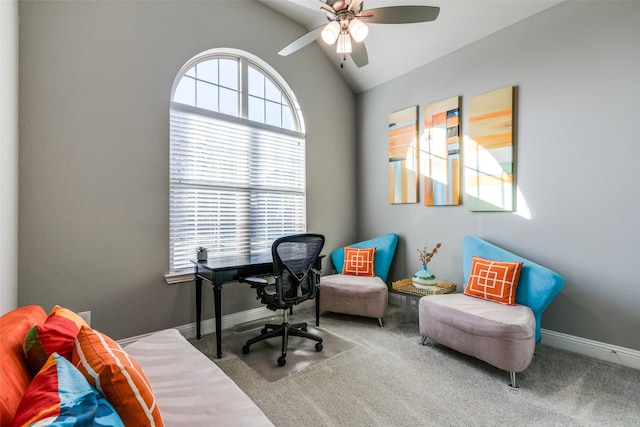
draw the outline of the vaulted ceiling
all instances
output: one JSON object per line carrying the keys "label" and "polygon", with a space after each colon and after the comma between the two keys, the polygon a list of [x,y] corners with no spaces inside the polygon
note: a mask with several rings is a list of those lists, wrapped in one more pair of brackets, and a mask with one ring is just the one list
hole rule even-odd
{"label": "vaulted ceiling", "polygon": [[[370,24],[370,31],[365,41],[370,63],[362,68],[357,67],[350,58],[344,63],[344,67],[340,68],[341,56],[335,52],[336,47],[327,45],[320,39],[314,43],[319,44],[334,63],[354,92],[360,93],[397,77],[432,61],[561,2],[560,0],[363,0],[364,9],[403,5],[423,5],[440,7],[440,13],[436,21],[412,24]],[[319,0],[259,0],[259,1],[302,25],[305,29],[310,30],[327,22],[326,13],[319,8]]]}

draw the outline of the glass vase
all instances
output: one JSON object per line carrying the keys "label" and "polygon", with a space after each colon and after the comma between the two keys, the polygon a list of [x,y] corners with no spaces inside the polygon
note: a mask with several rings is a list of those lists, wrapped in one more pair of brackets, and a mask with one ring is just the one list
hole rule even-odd
{"label": "glass vase", "polygon": [[438,281],[433,273],[429,271],[428,266],[424,264],[421,270],[417,271],[412,277],[412,283],[415,287],[420,288],[427,288],[436,285]]}

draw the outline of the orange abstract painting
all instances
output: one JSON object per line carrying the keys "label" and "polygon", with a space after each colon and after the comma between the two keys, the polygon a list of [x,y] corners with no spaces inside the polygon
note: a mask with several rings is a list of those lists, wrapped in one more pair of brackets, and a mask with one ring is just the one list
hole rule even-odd
{"label": "orange abstract painting", "polygon": [[460,97],[454,97],[424,106],[424,131],[420,149],[420,168],[423,182],[424,196],[424,204],[428,206],[447,205],[457,205],[461,204],[460,189],[461,177],[460,158]]}
{"label": "orange abstract painting", "polygon": [[418,195],[418,123],[418,110],[415,106],[390,114],[388,125],[389,155],[388,169],[389,179],[389,202],[393,204],[410,203],[417,203]]}
{"label": "orange abstract painting", "polygon": [[513,211],[515,207],[514,199],[515,189],[514,180],[515,176],[513,111],[514,87],[510,86],[492,92],[471,98],[469,106],[469,126],[468,139],[465,143],[464,161],[465,167],[465,190],[468,207],[472,211]]}

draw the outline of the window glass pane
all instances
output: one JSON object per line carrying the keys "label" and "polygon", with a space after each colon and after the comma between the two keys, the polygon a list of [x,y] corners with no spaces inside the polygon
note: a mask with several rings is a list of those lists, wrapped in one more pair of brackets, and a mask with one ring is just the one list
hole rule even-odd
{"label": "window glass pane", "polygon": [[220,87],[219,97],[220,107],[219,112],[230,115],[234,116],[238,116],[238,92]]}
{"label": "window glass pane", "polygon": [[281,101],[281,93],[277,86],[271,81],[269,79],[265,79],[265,98],[272,101],[280,103]]}
{"label": "window glass pane", "polygon": [[292,110],[287,106],[283,106],[282,109],[282,127],[289,130],[295,130],[295,121]]}
{"label": "window glass pane", "polygon": [[185,76],[180,81],[175,91],[173,101],[193,106],[195,105],[195,80],[189,77]]}
{"label": "window glass pane", "polygon": [[200,81],[197,81],[197,107],[205,109],[212,111],[218,111],[218,86]]}
{"label": "window glass pane", "polygon": [[266,101],[266,118],[265,123],[274,126],[281,127],[281,105],[277,103]]}
{"label": "window glass pane", "polygon": [[249,95],[252,95],[257,97],[264,98],[264,75],[259,71],[252,67],[248,67],[248,91]]}
{"label": "window glass pane", "polygon": [[264,123],[264,101],[263,99],[250,96],[249,98],[248,113],[248,119],[257,122]]}
{"label": "window glass pane", "polygon": [[197,78],[200,80],[204,80],[211,83],[218,83],[218,60],[216,59],[205,61],[197,64]]}
{"label": "window glass pane", "polygon": [[[209,247],[210,256],[268,253],[274,240],[280,236],[306,231],[305,160],[304,137],[282,131],[286,129],[297,130],[297,110],[291,107],[277,80],[272,79],[262,66],[228,56],[209,56],[189,70],[178,80],[170,117],[170,221],[169,238],[170,268],[172,272],[191,270],[196,248],[202,246]],[[243,99],[240,95],[240,76],[245,73],[248,82],[247,93],[248,105],[242,106]],[[228,115],[239,117],[246,115],[247,119],[231,120]],[[179,104],[186,104],[197,108],[186,108]],[[210,114],[206,111],[218,112],[226,115]],[[258,123],[266,123],[271,126],[262,126]]]}
{"label": "window glass pane", "polygon": [[219,59],[220,67],[220,76],[219,84],[226,87],[237,90],[239,86],[238,83],[238,61],[231,59]]}

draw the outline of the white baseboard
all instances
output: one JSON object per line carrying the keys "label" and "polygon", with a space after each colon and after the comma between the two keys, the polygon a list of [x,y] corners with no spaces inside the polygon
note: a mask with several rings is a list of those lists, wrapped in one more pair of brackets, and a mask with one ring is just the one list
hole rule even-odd
{"label": "white baseboard", "polygon": [[[270,317],[274,315],[274,311],[269,310],[265,307],[259,307],[254,309],[222,316],[221,323],[222,329],[231,328],[239,324],[254,321],[265,318]],[[175,327],[185,338],[192,338],[196,336],[196,322]],[[215,319],[205,319],[201,321],[201,335],[203,335],[215,332]],[[151,334],[149,333],[123,339],[116,341],[123,347]]]}
{"label": "white baseboard", "polygon": [[640,351],[574,336],[544,329],[541,329],[541,342],[546,345],[580,354],[597,359],[636,369],[640,369]]}
{"label": "white baseboard", "polygon": [[[221,321],[222,330],[231,328],[239,324],[245,323],[272,316],[277,313],[264,307],[259,307],[257,308],[241,312],[223,315]],[[185,338],[192,338],[196,336],[196,322],[178,327],[177,328]],[[201,335],[203,335],[216,332],[215,323],[215,319],[213,318],[201,321]]]}

